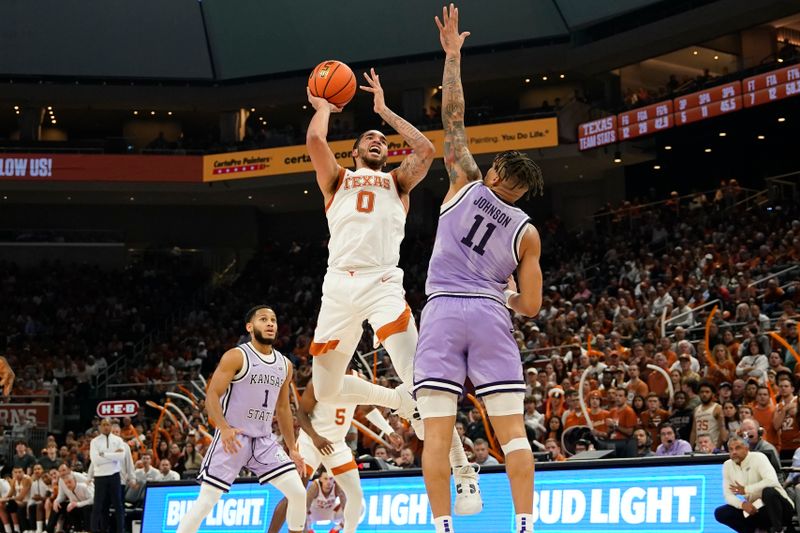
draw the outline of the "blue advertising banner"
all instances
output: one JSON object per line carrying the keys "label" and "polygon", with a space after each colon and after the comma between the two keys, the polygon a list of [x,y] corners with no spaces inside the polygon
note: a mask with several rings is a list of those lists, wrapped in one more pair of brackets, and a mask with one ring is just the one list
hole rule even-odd
{"label": "blue advertising banner", "polygon": [[[714,521],[714,509],[723,503],[721,475],[721,464],[678,465],[545,470],[536,473],[533,517],[537,533],[571,533],[577,530],[598,533],[639,533],[643,531],[681,533],[723,533],[726,529]],[[422,478],[418,475],[401,477],[370,477],[363,479],[364,506],[358,531],[378,533],[432,531],[432,519]],[[201,527],[200,533],[221,533],[264,532],[268,526],[272,510],[282,496],[276,489],[249,482],[235,483],[230,493],[223,496]],[[506,475],[502,472],[481,474],[484,509],[478,516],[454,517],[459,533],[513,532],[514,514]],[[142,531],[173,533],[198,494],[199,485],[148,485]],[[314,529],[326,531],[333,526],[329,523],[319,523]]]}

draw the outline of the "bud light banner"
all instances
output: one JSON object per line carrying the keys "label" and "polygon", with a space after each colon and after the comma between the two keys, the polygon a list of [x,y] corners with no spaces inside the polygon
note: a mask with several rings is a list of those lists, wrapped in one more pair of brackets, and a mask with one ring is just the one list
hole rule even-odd
{"label": "bud light banner", "polygon": [[[721,464],[684,464],[676,465],[600,468],[542,468],[536,475],[533,516],[536,533],[571,533],[575,531],[627,533],[641,532],[720,533],[728,530],[714,521],[714,509],[724,503],[721,482]],[[364,506],[358,528],[359,532],[387,533],[392,532],[429,532],[434,529],[427,496],[421,476],[391,476],[365,477],[362,481],[364,492]],[[199,529],[200,533],[225,532],[263,532],[267,530],[272,510],[282,496],[275,488],[244,481],[235,484],[229,494],[225,494]],[[480,480],[485,509],[478,515],[453,517],[458,533],[513,532],[514,516],[507,477],[503,472],[481,473]],[[148,484],[142,531],[173,533],[199,492],[196,484],[155,484]],[[316,530],[329,531],[335,524],[323,522],[309,525]],[[568,463],[577,467],[581,463]]]}

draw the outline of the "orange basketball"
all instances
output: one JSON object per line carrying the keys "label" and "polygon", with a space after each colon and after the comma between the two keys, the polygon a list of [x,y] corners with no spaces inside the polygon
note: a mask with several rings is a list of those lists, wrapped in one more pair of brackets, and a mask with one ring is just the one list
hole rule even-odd
{"label": "orange basketball", "polygon": [[352,99],[356,91],[356,78],[351,69],[344,63],[334,60],[327,60],[316,66],[309,77],[308,88],[313,96],[321,97],[337,107],[343,107]]}

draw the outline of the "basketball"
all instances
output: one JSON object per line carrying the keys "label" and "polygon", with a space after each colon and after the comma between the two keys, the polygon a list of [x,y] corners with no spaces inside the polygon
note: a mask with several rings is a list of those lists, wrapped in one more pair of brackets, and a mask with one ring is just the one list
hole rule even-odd
{"label": "basketball", "polygon": [[356,89],[356,78],[351,69],[344,63],[334,60],[327,60],[316,66],[309,77],[308,88],[313,96],[321,97],[337,107],[344,107],[354,96]]}

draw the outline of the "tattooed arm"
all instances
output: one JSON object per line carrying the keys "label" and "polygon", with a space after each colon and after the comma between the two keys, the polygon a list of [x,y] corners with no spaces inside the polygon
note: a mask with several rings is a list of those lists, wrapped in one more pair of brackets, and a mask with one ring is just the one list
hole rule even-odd
{"label": "tattooed arm", "polygon": [[451,3],[449,9],[443,7],[442,22],[437,16],[435,20],[440,32],[440,40],[446,55],[442,85],[443,89],[442,118],[444,129],[444,161],[451,185],[445,202],[467,183],[481,179],[481,173],[469,151],[464,124],[465,102],[460,76],[461,47],[469,32],[458,33],[458,10]]}
{"label": "tattooed arm", "polygon": [[361,89],[374,94],[374,110],[388,124],[401,135],[408,145],[413,149],[413,153],[405,158],[400,166],[395,172],[401,192],[406,194],[424,178],[428,171],[434,158],[435,150],[432,142],[423,135],[418,129],[389,109],[385,103],[384,94],[379,77],[372,68],[369,73],[363,73],[369,86],[360,86]]}

